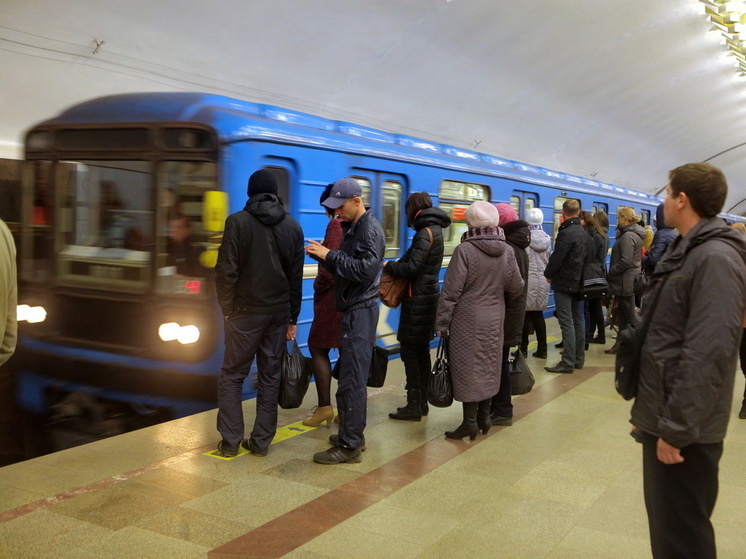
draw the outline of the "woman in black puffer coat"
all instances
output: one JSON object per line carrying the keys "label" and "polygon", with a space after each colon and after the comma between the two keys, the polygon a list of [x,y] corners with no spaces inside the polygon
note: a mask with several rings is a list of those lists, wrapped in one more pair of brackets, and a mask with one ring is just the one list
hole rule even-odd
{"label": "woman in black puffer coat", "polygon": [[451,219],[440,208],[433,208],[430,196],[424,192],[411,194],[404,205],[408,225],[416,230],[410,248],[399,261],[391,261],[384,264],[384,269],[393,276],[410,279],[410,295],[403,299],[397,338],[400,343],[401,358],[405,367],[407,398],[407,405],[388,415],[393,419],[418,421],[428,413],[427,396],[427,386],[431,369],[430,344],[434,334],[434,326],[439,293],[439,278],[444,250],[442,229],[450,225]]}

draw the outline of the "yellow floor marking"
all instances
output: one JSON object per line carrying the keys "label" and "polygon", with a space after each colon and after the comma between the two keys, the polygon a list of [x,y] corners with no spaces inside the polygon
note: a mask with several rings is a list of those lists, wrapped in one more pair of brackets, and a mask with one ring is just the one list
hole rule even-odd
{"label": "yellow floor marking", "polygon": [[[274,444],[313,430],[319,427],[311,427],[303,425],[302,420],[297,422],[280,427],[277,429],[276,434],[271,444]],[[250,452],[241,446],[239,446],[239,453],[233,457],[228,457],[220,456],[217,449],[202,454],[203,455],[224,460],[231,460],[249,453]]]}

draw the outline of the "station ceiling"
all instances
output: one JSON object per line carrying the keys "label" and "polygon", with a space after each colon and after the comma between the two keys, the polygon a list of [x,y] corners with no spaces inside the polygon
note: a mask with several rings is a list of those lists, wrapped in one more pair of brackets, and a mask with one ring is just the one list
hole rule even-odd
{"label": "station ceiling", "polygon": [[665,188],[668,170],[687,162],[708,160],[724,169],[731,188],[725,211],[746,212],[746,83],[715,39],[701,0],[523,0],[519,2],[498,0],[173,0],[1,0],[0,5],[0,157],[20,157],[24,130],[77,102],[114,93],[142,91],[206,91],[281,106],[458,146],[654,194]]}

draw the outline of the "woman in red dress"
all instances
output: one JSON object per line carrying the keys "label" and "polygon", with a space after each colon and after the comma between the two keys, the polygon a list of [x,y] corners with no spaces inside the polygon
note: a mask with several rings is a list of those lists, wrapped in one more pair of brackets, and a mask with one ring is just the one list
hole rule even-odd
{"label": "woman in red dress", "polygon": [[[318,272],[314,284],[314,318],[310,330],[308,344],[311,355],[318,400],[318,404],[311,416],[302,422],[306,426],[317,427],[326,421],[328,427],[334,416],[330,392],[332,371],[329,355],[330,349],[339,347],[341,314],[337,309],[335,303],[335,276],[321,261],[318,265]],[[343,236],[341,220],[335,217],[334,210],[325,208],[330,218],[322,245],[332,250],[339,249]],[[329,184],[321,195],[320,203],[327,199],[334,184]]]}

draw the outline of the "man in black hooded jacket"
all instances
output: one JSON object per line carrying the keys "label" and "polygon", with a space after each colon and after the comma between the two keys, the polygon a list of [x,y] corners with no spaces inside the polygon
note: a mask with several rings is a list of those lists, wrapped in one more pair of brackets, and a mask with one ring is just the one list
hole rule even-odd
{"label": "man in black hooded jacket", "polygon": [[[258,170],[250,177],[248,185],[249,200],[243,210],[230,215],[227,219],[215,269],[217,298],[225,319],[225,355],[219,378],[217,427],[223,437],[217,449],[225,457],[237,456],[239,443],[257,456],[264,456],[276,432],[278,398],[281,374],[281,359],[285,341],[295,339],[297,318],[301,307],[304,252],[302,228],[286,211],[277,196],[278,188],[274,177],[268,170]],[[256,410],[256,419],[249,439],[244,441],[244,423],[242,405],[242,386],[256,354],[258,364]]]}

